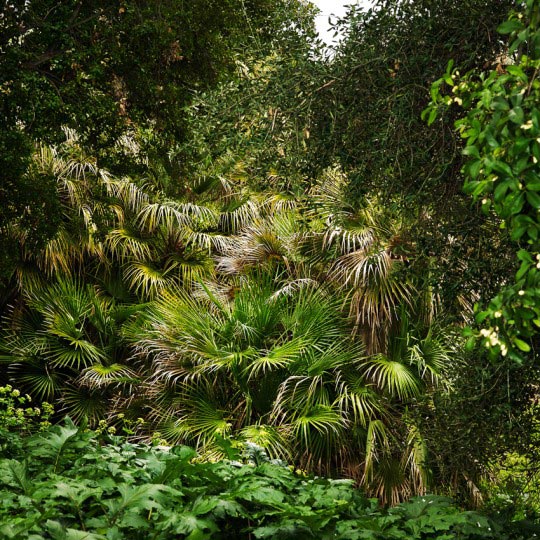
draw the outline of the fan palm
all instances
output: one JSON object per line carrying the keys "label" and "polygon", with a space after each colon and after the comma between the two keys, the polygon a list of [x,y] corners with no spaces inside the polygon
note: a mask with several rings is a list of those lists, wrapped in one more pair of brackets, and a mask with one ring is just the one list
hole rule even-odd
{"label": "fan palm", "polygon": [[[136,338],[139,355],[151,355],[154,360],[153,374],[148,383],[154,406],[154,415],[161,422],[174,423],[184,439],[204,444],[209,443],[215,434],[222,434],[224,429],[244,434],[265,431],[277,435],[268,438],[282,448],[284,441],[289,440],[289,452],[299,444],[306,452],[311,438],[341,429],[348,421],[345,414],[346,400],[325,403],[331,410],[325,412],[318,402],[326,391],[307,390],[307,396],[295,395],[293,382],[301,373],[309,357],[312,371],[325,354],[329,360],[333,353],[327,352],[336,341],[341,342],[340,354],[345,355],[347,361],[361,350],[356,345],[348,355],[342,351],[350,340],[346,320],[340,315],[339,304],[321,291],[304,289],[293,298],[286,294],[276,294],[276,288],[268,275],[240,278],[228,293],[221,288],[206,284],[193,296],[179,290],[164,294],[148,313],[145,321],[133,325],[129,334]],[[304,416],[293,413],[299,399],[304,402]],[[344,376],[339,382],[342,387],[347,384]],[[317,452],[326,452],[327,444]]]}
{"label": "fan palm", "polygon": [[221,212],[216,208],[167,200],[153,187],[125,178],[116,178],[96,165],[96,160],[85,154],[74,131],[66,130],[67,140],[56,148],[38,144],[29,173],[52,175],[56,180],[58,193],[64,208],[64,219],[55,235],[39,254],[27,249],[21,236],[22,257],[17,273],[20,290],[39,287],[56,274],[72,276],[79,274],[103,277],[120,267],[131,290],[142,297],[151,297],[167,286],[174,284],[188,285],[196,278],[210,275],[213,265],[209,254],[218,247],[222,249],[227,239],[218,230],[219,223],[234,228],[245,222],[256,209],[247,202],[234,208],[229,200],[227,211]]}
{"label": "fan palm", "polygon": [[[132,179],[112,177],[83,152],[72,132],[67,142],[57,148],[38,147],[34,166],[55,176],[65,210],[65,221],[41,254],[25,251],[19,274],[22,293],[9,312],[1,342],[2,356],[14,381],[38,397],[60,399],[72,416],[94,422],[116,410],[136,411],[169,440],[190,442],[214,457],[220,451],[216,441],[228,435],[260,444],[273,456],[298,459],[299,464],[319,472],[346,471],[388,502],[413,491],[422,492],[427,485],[426,448],[419,429],[406,418],[406,408],[441,381],[448,356],[443,335],[437,335],[432,321],[433,309],[425,306],[404,269],[407,253],[401,223],[377,200],[367,201],[363,209],[352,208],[347,201],[345,177],[332,169],[303,196],[269,193],[248,194],[244,180],[220,179],[216,196],[207,188],[217,182],[203,182],[183,200],[166,198],[156,189]],[[431,326],[410,323],[411,315]]]}
{"label": "fan palm", "polygon": [[[84,419],[93,423],[107,413],[107,398],[137,383],[140,377],[134,368],[125,364],[125,353],[120,335],[120,328],[127,315],[124,307],[102,293],[95,287],[84,285],[73,279],[64,278],[39,290],[26,291],[24,295],[24,307],[12,306],[0,343],[2,353],[1,360],[9,364],[9,372],[13,382],[33,395],[44,400],[61,400],[67,412],[77,419]],[[130,310],[135,311],[137,307],[131,306]]]}
{"label": "fan palm", "polygon": [[[303,466],[322,472],[343,469],[363,480],[366,485],[389,499],[396,493],[396,485],[379,475],[390,467],[390,458],[401,463],[400,475],[426,479],[420,457],[419,435],[405,437],[400,443],[392,442],[399,433],[399,410],[441,379],[447,354],[442,341],[429,334],[421,335],[409,325],[405,314],[388,341],[386,354],[366,355],[362,342],[352,334],[350,320],[342,314],[340,298],[313,280],[282,280],[287,274],[252,273],[220,283],[200,283],[190,294],[181,289],[165,291],[146,313],[128,325],[126,334],[142,358],[152,357],[153,364],[145,386],[153,424],[169,440],[193,443],[215,455],[215,439],[225,435],[254,440],[276,456],[295,456]],[[408,458],[401,458],[395,453],[398,446]]]}

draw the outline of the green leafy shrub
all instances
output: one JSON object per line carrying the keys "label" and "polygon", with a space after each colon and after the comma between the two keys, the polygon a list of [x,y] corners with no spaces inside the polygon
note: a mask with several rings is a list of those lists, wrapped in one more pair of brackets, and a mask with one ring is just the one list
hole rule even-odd
{"label": "green leafy shrub", "polygon": [[32,398],[28,395],[22,395],[18,389],[14,389],[10,384],[5,386],[0,386],[0,451],[3,455],[7,455],[15,447],[19,448],[20,444],[20,434],[29,434],[47,429],[51,424],[49,420],[54,411],[53,406],[46,402],[41,403],[40,407],[32,406]]}
{"label": "green leafy shrub", "polygon": [[497,59],[497,67],[489,72],[473,71],[461,76],[450,61],[445,75],[433,84],[431,89],[432,103],[423,113],[430,125],[437,119],[439,109],[463,108],[462,117],[455,122],[455,129],[466,142],[463,153],[468,158],[462,170],[465,178],[464,190],[479,202],[485,214],[494,213],[518,247],[516,255],[519,266],[512,283],[507,283],[484,310],[477,309],[476,322],[484,327],[477,333],[470,332],[471,348],[475,337],[480,339],[493,358],[507,357],[519,364],[533,355],[540,326],[540,224],[538,217],[540,202],[539,162],[540,157],[540,82],[538,75],[540,68],[540,3],[536,0],[517,3],[520,9],[511,13],[508,19],[497,28],[500,34],[509,35],[508,50]]}
{"label": "green leafy shrub", "polygon": [[199,462],[194,451],[186,446],[168,447],[133,444],[120,437],[111,437],[108,444],[100,445],[94,432],[81,430],[68,419],[64,423],[28,437],[22,437],[11,458],[0,458],[0,537],[8,539],[101,540],[186,538],[191,539],[265,538],[378,539],[479,539],[526,538],[506,531],[477,512],[461,512],[447,498],[431,496],[419,497],[389,510],[380,509],[376,500],[366,498],[347,480],[333,480],[308,476],[279,462],[271,461],[254,445],[246,447],[242,461]]}

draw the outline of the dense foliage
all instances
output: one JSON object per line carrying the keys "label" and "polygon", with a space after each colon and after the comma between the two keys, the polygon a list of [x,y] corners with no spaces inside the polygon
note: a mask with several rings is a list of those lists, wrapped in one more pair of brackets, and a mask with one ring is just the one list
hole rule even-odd
{"label": "dense foliage", "polygon": [[98,151],[98,161],[123,173],[140,170],[130,153],[117,143],[127,133],[139,133],[152,153],[163,156],[176,144],[183,141],[185,107],[199,90],[212,86],[234,67],[238,52],[250,45],[263,49],[271,47],[278,37],[285,41],[290,33],[289,20],[297,20],[297,31],[309,28],[307,16],[310,10],[299,2],[254,0],[248,2],[226,1],[100,1],[91,3],[73,0],[60,3],[48,0],[10,0],[4,4],[0,21],[0,86],[2,121],[0,136],[1,159],[0,192],[3,211],[0,217],[0,235],[4,273],[12,269],[9,264],[14,246],[4,232],[16,222],[36,248],[52,235],[62,214],[52,186],[43,178],[29,178],[25,171],[32,144],[36,139],[53,144],[62,140],[62,126],[77,129],[88,147]]}
{"label": "dense foliage", "polygon": [[[482,329],[480,333],[493,358],[507,355],[520,363],[536,344],[536,336],[540,323],[540,292],[539,283],[540,254],[538,212],[540,205],[538,174],[540,115],[538,106],[540,95],[540,82],[537,78],[540,64],[540,16],[538,2],[527,1],[525,13],[516,12],[498,28],[501,33],[512,35],[506,58],[502,57],[496,69],[488,73],[471,72],[460,78],[458,72],[449,64],[446,76],[433,84],[432,95],[434,100],[446,105],[457,104],[468,113],[454,124],[467,143],[463,153],[469,157],[463,171],[466,177],[465,190],[481,203],[485,214],[492,208],[508,228],[511,239],[518,244],[517,257],[521,263],[513,284],[507,287],[489,303],[488,309],[479,313],[476,318],[478,323],[489,322],[490,326]],[[452,86],[451,95],[441,95],[440,88],[445,84]],[[434,120],[438,109],[432,107],[429,120]]]}
{"label": "dense foliage", "polygon": [[[298,0],[266,1],[52,2],[37,0],[7,3],[0,16],[0,87],[5,124],[0,136],[0,280],[0,382],[12,384],[24,394],[2,399],[32,399],[37,408],[7,404],[11,426],[57,423],[66,415],[88,429],[127,429],[131,438],[100,447],[95,437],[70,424],[27,440],[10,433],[2,447],[14,459],[35,451],[35,462],[13,466],[48,487],[57,475],[69,470],[75,505],[92,505],[88,524],[78,513],[56,526],[42,502],[15,497],[12,504],[31,504],[53,537],[57,527],[84,528],[129,527],[188,527],[167,513],[186,496],[177,485],[145,492],[142,483],[175,458],[195,476],[199,466],[224,480],[256,469],[204,463],[229,456],[236,446],[257,444],[272,459],[282,459],[311,474],[351,477],[368,495],[392,505],[429,492],[455,496],[463,504],[503,509],[508,520],[538,516],[535,461],[540,455],[538,416],[538,185],[538,1],[379,1],[369,10],[352,9],[334,26],[343,39],[329,50],[313,34],[313,7]],[[343,524],[352,516],[399,538],[411,519],[410,535],[441,516],[444,535],[462,519],[464,539],[469,518],[439,498],[384,513],[341,484],[319,481],[354,506],[355,517],[343,508]],[[265,464],[265,483],[275,474],[292,485],[277,498],[296,508],[264,521],[262,508],[241,504],[229,519],[246,519],[245,528],[262,537],[302,519],[295,505],[303,479]],[[102,467],[92,468],[106,454],[121,467],[148,460],[148,471],[133,470],[133,485],[114,492],[110,479],[79,501],[85,482],[101,482]],[[37,469],[49,459],[46,448],[65,437],[86,454],[72,471],[58,452],[56,470]],[[220,521],[228,511],[219,503],[191,519],[193,538],[228,530]],[[332,531],[339,514],[307,513],[302,525]],[[147,514],[126,512],[115,497],[135,490]],[[152,440],[178,449],[165,452],[138,444]],[[351,525],[343,537],[370,539]],[[196,478],[181,482],[200,487]],[[182,447],[195,447],[197,458]]]}
{"label": "dense foliage", "polygon": [[3,502],[0,511],[0,532],[5,539],[53,539],[58,540],[97,539],[182,538],[192,539],[245,538],[302,539],[306,538],[379,539],[434,539],[457,538],[465,540],[525,538],[535,530],[524,523],[518,528],[506,528],[475,512],[464,512],[455,507],[448,498],[432,496],[418,497],[389,510],[380,509],[376,500],[367,499],[353,488],[350,480],[332,480],[310,476],[283,463],[271,462],[256,445],[249,446],[242,452],[229,448],[229,453],[236,453],[235,460],[215,463],[201,462],[193,450],[186,446],[166,447],[129,443],[122,437],[111,437],[107,444],[100,444],[96,433],[85,431],[68,421],[28,438],[13,440],[6,450],[10,457],[0,459],[0,493]]}

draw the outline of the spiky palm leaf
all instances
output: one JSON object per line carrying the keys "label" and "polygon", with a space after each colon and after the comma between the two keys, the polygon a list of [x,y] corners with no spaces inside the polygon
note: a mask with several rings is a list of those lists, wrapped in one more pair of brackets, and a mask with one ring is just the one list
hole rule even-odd
{"label": "spiky palm leaf", "polygon": [[[120,326],[132,312],[141,308],[132,306],[126,311],[122,306],[118,307],[113,299],[100,293],[97,288],[83,285],[72,279],[60,279],[40,290],[28,291],[25,296],[26,304],[24,308],[13,308],[8,315],[9,326],[4,330],[0,346],[3,352],[2,360],[9,363],[8,371],[13,382],[20,385],[36,397],[43,399],[57,398],[61,400],[69,411],[78,418],[94,422],[106,415],[109,404],[106,396],[114,397],[114,393],[123,392],[126,387],[135,385],[138,376],[132,369],[115,361],[122,353]],[[77,404],[77,397],[81,397],[81,402]]]}
{"label": "spiky palm leaf", "polygon": [[302,457],[302,461],[304,465],[322,472],[329,471],[335,449],[341,444],[346,425],[342,416],[333,407],[326,405],[315,405],[297,414],[292,420],[290,428],[294,435],[295,449]]}
{"label": "spiky palm leaf", "polygon": [[296,338],[286,342],[281,345],[276,346],[266,352],[263,356],[259,356],[249,363],[245,369],[248,374],[248,379],[256,378],[273,370],[284,369],[300,359],[306,347],[304,340],[300,338]]}
{"label": "spiky palm leaf", "polygon": [[140,382],[140,376],[128,366],[116,363],[105,365],[99,363],[95,363],[86,369],[82,370],[77,380],[78,385],[87,387],[93,389],[109,387],[115,385],[132,385]]}
{"label": "spiky palm leaf", "polygon": [[422,436],[416,425],[410,425],[407,438],[407,450],[403,453],[402,463],[403,467],[410,470],[409,478],[412,484],[412,492],[420,494],[425,494],[431,485],[432,473],[429,467],[429,452],[426,440]]}
{"label": "spiky palm leaf", "polygon": [[90,388],[86,386],[81,386],[69,384],[62,390],[60,403],[61,402],[63,406],[63,411],[76,421],[81,422],[86,422],[94,426],[101,420],[104,419],[108,411],[108,404],[107,393],[101,388]]}
{"label": "spiky palm leaf", "polygon": [[260,214],[258,205],[253,201],[248,199],[239,203],[235,201],[229,202],[225,208],[221,210],[219,218],[219,229],[223,231],[227,234],[235,234],[249,226],[259,218]]}
{"label": "spiky palm leaf", "polygon": [[369,362],[365,369],[365,374],[368,380],[372,380],[376,386],[401,400],[413,397],[418,396],[421,390],[421,385],[419,380],[409,368],[409,367],[398,361],[392,360],[380,354],[369,359]]}
{"label": "spiky palm leaf", "polygon": [[241,440],[247,442],[252,443],[264,448],[269,457],[273,459],[281,459],[286,461],[290,461],[292,456],[290,451],[289,442],[286,437],[285,430],[275,426],[258,423],[260,424],[249,425],[242,429],[239,434]]}
{"label": "spiky palm leaf", "polygon": [[57,397],[64,385],[64,377],[62,373],[52,368],[45,363],[41,362],[37,358],[32,361],[26,359],[22,362],[11,357],[9,371],[10,379],[16,383],[18,387],[22,389],[39,400],[47,401],[51,402]]}
{"label": "spiky palm leaf", "polygon": [[152,232],[161,227],[170,232],[174,232],[177,228],[181,230],[186,226],[192,225],[202,222],[216,226],[219,218],[216,212],[208,207],[196,205],[189,203],[181,203],[174,201],[163,201],[154,203],[146,204],[139,213],[137,219],[137,223],[145,230]]}
{"label": "spiky palm leaf", "polygon": [[381,397],[377,392],[374,386],[367,382],[363,376],[355,370],[348,370],[343,373],[339,373],[336,378],[337,392],[336,404],[345,416],[347,414],[353,423],[366,428],[370,421],[388,416],[388,412],[385,409],[385,404]]}
{"label": "spiky palm leaf", "polygon": [[125,278],[131,289],[144,298],[153,298],[166,288],[174,285],[174,278],[169,269],[161,268],[152,261],[142,260],[134,260],[129,262],[124,268],[124,272]]}
{"label": "spiky palm leaf", "polygon": [[114,229],[107,234],[106,243],[107,248],[111,251],[112,257],[122,262],[132,259],[141,260],[148,260],[151,256],[151,244],[149,238],[143,236],[135,228],[125,227],[124,228]]}

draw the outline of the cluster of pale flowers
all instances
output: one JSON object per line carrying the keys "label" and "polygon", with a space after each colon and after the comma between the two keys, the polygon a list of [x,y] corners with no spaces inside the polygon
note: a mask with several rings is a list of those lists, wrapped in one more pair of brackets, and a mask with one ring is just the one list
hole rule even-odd
{"label": "cluster of pale flowers", "polygon": [[[486,339],[485,344],[486,347],[492,347],[499,346],[501,351],[501,356],[506,356],[508,350],[506,344],[500,340],[498,332],[499,328],[497,327],[493,328],[491,327],[489,328],[485,328],[480,330],[480,334]],[[496,312],[495,314],[496,318],[500,312]]]}

